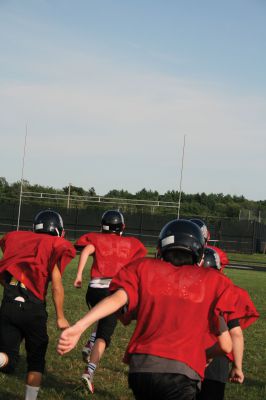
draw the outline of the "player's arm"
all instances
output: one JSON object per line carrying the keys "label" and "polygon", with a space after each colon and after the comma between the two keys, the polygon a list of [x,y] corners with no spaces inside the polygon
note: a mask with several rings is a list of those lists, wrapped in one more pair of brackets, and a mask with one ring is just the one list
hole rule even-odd
{"label": "player's arm", "polygon": [[218,337],[217,336],[218,343],[223,353],[230,353],[232,350],[232,340],[229,332],[228,327],[223,316],[221,314],[219,317],[219,331],[220,333]]}
{"label": "player's arm", "polygon": [[85,246],[80,255],[78,266],[77,274],[76,278],[74,282],[74,286],[77,288],[81,288],[82,284],[82,279],[83,271],[84,269],[89,256],[93,254],[95,251],[95,247],[91,244],[87,244],[89,245]]}
{"label": "player's arm", "polygon": [[228,330],[223,332],[217,337],[217,339],[218,343],[222,352],[226,354],[231,352],[232,350],[232,340],[229,332]]}
{"label": "player's arm", "polygon": [[64,289],[62,281],[62,277],[59,269],[57,265],[55,265],[52,272],[51,276],[52,286],[52,295],[56,313],[57,321],[57,325],[59,329],[64,329],[68,327],[69,325],[68,321],[65,318],[63,309],[64,299]]}
{"label": "player's arm", "polygon": [[118,289],[115,293],[104,299],[100,302],[95,305],[85,316],[78,321],[71,327],[63,331],[60,337],[59,342],[57,348],[58,353],[62,355],[72,350],[77,344],[82,333],[97,321],[117,311],[127,303],[128,299],[127,293],[122,289]]}
{"label": "player's arm", "polygon": [[230,353],[232,350],[232,340],[229,332],[227,331],[223,331],[217,338],[217,343],[216,343],[211,347],[206,350],[206,359],[208,360],[207,364],[211,362],[213,358],[226,354]]}
{"label": "player's arm", "polygon": [[206,350],[206,357],[208,361],[208,363],[214,358],[231,352],[232,350],[232,340],[230,334],[228,330],[228,327],[223,317],[223,316],[220,315],[219,320],[219,331],[218,329],[219,334],[217,337],[217,342],[211,347]]}
{"label": "player's arm", "polygon": [[244,348],[244,338],[242,330],[240,326],[237,326],[230,329],[230,334],[232,339],[233,347],[232,354],[233,352],[234,362],[233,360],[232,368],[230,372],[229,377],[230,382],[237,383],[243,383],[244,379],[244,375],[243,372],[242,367]]}

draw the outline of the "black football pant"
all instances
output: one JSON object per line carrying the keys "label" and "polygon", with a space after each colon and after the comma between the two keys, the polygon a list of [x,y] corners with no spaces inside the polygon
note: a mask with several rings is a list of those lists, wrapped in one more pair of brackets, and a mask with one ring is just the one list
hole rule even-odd
{"label": "black football pant", "polygon": [[[98,322],[96,335],[96,339],[99,338],[103,339],[106,343],[106,348],[110,345],[112,335],[116,327],[117,323],[117,315],[118,314],[114,313],[102,319]],[[96,288],[88,287],[86,295],[86,302],[89,307],[93,307],[103,299],[111,295],[108,288]]]}
{"label": "black football pant", "polygon": [[136,400],[195,400],[197,391],[197,381],[190,379],[184,375],[169,373],[129,373],[128,382],[129,382],[129,386],[132,390]]}
{"label": "black football pant", "polygon": [[9,362],[7,366],[1,369],[2,372],[9,373],[13,372],[19,359],[19,353],[20,345],[23,339],[25,340],[25,346],[27,357],[27,370],[43,373],[45,365],[45,356],[48,344],[47,325],[47,313],[44,304],[37,304],[30,302],[19,302],[6,297],[4,296],[0,310],[0,351],[6,353],[9,358]]}
{"label": "black football pant", "polygon": [[226,384],[222,382],[206,379],[202,382],[201,392],[197,395],[197,400],[223,400],[224,398],[225,386]]}

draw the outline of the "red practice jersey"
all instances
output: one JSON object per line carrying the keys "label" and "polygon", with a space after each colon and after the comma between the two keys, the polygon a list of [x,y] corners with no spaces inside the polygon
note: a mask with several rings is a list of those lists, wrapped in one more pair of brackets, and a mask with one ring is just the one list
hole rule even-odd
{"label": "red practice jersey", "polygon": [[217,247],[213,246],[212,246],[208,244],[207,247],[217,252],[219,256],[221,264],[221,272],[229,263],[229,261],[227,255],[224,251]]}
{"label": "red practice jersey", "polygon": [[137,322],[135,330],[127,348],[124,361],[128,363],[130,354],[147,354],[180,361],[186,364],[203,378],[206,362],[206,357],[205,353],[207,340],[211,331],[218,334],[219,320],[219,314],[235,312],[235,305],[238,299],[233,283],[226,276],[222,276],[212,269],[189,266],[176,267],[165,261],[145,258],[132,263],[121,269],[111,282],[110,290],[114,291],[123,288],[128,296],[128,312],[136,316]]}
{"label": "red practice jersey", "polygon": [[259,318],[259,314],[256,308],[247,291],[242,288],[235,285],[235,289],[238,294],[238,300],[236,304],[236,312],[229,315],[227,320],[228,322],[232,320],[237,319],[239,320],[239,323],[242,329],[246,329],[247,328],[252,324]]}
{"label": "red practice jersey", "polygon": [[[235,305],[235,310],[236,311],[224,316],[226,323],[236,319],[239,321],[239,325],[243,331],[251,325],[256,322],[259,317],[259,313],[258,312],[247,291],[237,286],[234,286],[234,290],[238,295],[238,299]],[[208,343],[208,348],[215,344],[216,340],[215,335],[210,335]],[[230,361],[234,361],[233,353],[231,353],[226,355]]]}
{"label": "red practice jersey", "polygon": [[6,234],[0,241],[0,246],[3,252],[3,257],[0,261],[0,276],[3,276],[5,271],[9,272],[13,277],[19,281],[39,299],[44,300],[46,295],[48,285],[51,278],[51,273],[56,263],[62,275],[67,265],[75,256],[76,252],[72,244],[68,241],[61,237],[25,231],[14,231]]}
{"label": "red practice jersey", "polygon": [[126,237],[110,233],[89,233],[82,236],[76,241],[75,245],[80,246],[84,246],[91,244],[95,247],[95,251],[93,255],[93,262],[91,270],[91,278],[112,278],[125,265],[139,258],[146,257],[147,251],[143,244],[137,239],[133,237]]}
{"label": "red practice jersey", "polygon": [[[247,291],[235,285],[235,289],[239,295],[238,300],[236,304],[236,311],[230,315],[228,315],[227,322],[232,321],[230,320],[238,319],[241,328],[244,329],[248,328],[251,325],[256,322],[259,317],[259,313],[258,312]],[[233,353],[231,353],[226,356],[232,361],[234,360]]]}

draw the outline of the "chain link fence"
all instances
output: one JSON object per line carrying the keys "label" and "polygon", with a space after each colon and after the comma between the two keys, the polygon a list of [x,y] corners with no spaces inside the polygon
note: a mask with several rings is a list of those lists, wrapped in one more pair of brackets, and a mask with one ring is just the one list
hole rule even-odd
{"label": "chain link fence", "polygon": [[[175,208],[168,208],[160,213],[154,213],[149,207],[121,205],[116,198],[116,203],[89,204],[85,207],[80,208],[78,205],[68,208],[60,202],[45,199],[41,204],[32,202],[28,199],[23,201],[21,209],[19,224],[19,229],[26,230],[31,230],[33,219],[36,213],[42,209],[49,207],[56,210],[62,215],[68,239],[74,240],[83,234],[87,232],[100,230],[100,224],[102,213],[108,209],[119,209],[124,213],[126,225],[125,235],[132,235],[139,238],[145,245],[156,246],[158,235],[162,227],[169,221],[176,218],[177,214]],[[207,216],[183,215],[181,212],[180,218],[192,218],[196,217],[205,220],[211,235],[211,243],[227,251],[245,253],[266,253],[266,227],[263,223],[248,219],[244,220],[237,218],[220,218]],[[0,233],[4,233],[12,230],[16,230],[18,226],[18,202],[11,202],[0,204]]]}

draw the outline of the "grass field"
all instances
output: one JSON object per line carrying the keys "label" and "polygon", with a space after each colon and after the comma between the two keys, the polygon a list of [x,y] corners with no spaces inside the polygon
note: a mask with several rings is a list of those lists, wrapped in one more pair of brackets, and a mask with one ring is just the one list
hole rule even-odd
{"label": "grass field", "polygon": [[[244,363],[245,381],[243,385],[227,384],[225,400],[264,400],[266,396],[266,358],[265,341],[266,323],[265,319],[266,313],[266,298],[265,294],[266,280],[266,272],[260,272],[228,269],[226,273],[235,283],[248,290],[261,315],[259,321],[245,331],[245,354]],[[77,349],[64,357],[59,357],[56,352],[56,345],[59,333],[55,326],[55,320],[51,297],[49,292],[48,299],[49,325],[48,325],[50,340],[47,356],[47,369],[44,379],[43,385],[38,398],[48,400],[82,400],[91,397],[84,390],[80,382],[80,376],[83,371],[84,365],[81,360],[80,353],[82,345],[87,338],[84,336]],[[124,327],[119,323],[113,338],[112,344],[105,354],[95,376],[95,393],[92,397],[96,400],[129,400],[133,398],[127,387],[127,368],[122,362],[122,357],[133,327]],[[66,315],[71,324],[87,311],[85,301],[86,283],[82,289],[74,289],[73,284],[77,263],[77,258],[68,267],[64,276],[64,282],[66,294],[65,305]],[[0,400],[24,400],[24,381],[26,368],[24,347],[21,347],[21,359],[15,375],[9,376],[0,373]],[[89,267],[84,273],[84,283],[89,281]]]}
{"label": "grass field", "polygon": [[227,253],[229,260],[233,262],[233,263],[246,264],[253,265],[258,266],[256,267],[262,266],[266,267],[266,254],[250,254],[232,253]]}

